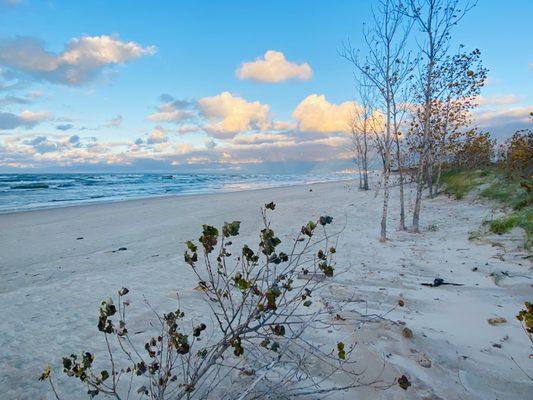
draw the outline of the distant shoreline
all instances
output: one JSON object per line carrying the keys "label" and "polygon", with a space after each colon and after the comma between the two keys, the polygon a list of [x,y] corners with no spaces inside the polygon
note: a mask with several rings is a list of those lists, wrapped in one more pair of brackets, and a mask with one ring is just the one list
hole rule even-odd
{"label": "distant shoreline", "polygon": [[19,181],[0,173],[0,214],[69,207],[75,206],[145,199],[233,192],[260,189],[286,187],[306,184],[352,180],[356,179],[353,173],[309,174],[270,174],[250,174],[216,175],[186,174],[182,175],[152,174],[120,174],[96,174],[89,176],[85,174],[37,174],[24,176]]}
{"label": "distant shoreline", "polygon": [[100,206],[119,203],[132,203],[142,201],[154,201],[175,198],[188,198],[218,195],[231,194],[242,192],[248,192],[263,191],[271,189],[278,189],[305,186],[318,185],[337,182],[358,183],[358,179],[351,176],[353,174],[346,174],[344,178],[307,182],[300,182],[296,181],[288,184],[268,185],[261,187],[233,189],[215,189],[208,191],[193,193],[188,192],[184,193],[158,194],[154,194],[145,196],[118,198],[105,198],[87,199],[76,202],[63,203],[59,201],[39,206],[33,206],[24,208],[4,210],[0,209],[0,215],[23,214],[46,211],[51,210],[81,207]]}

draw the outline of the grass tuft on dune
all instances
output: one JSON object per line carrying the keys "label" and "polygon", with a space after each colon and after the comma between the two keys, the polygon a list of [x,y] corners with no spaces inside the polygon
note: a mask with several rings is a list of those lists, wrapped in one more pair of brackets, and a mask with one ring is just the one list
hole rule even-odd
{"label": "grass tuft on dune", "polygon": [[453,169],[442,173],[441,179],[445,193],[457,199],[462,199],[475,188],[483,184],[490,182],[494,177],[494,172],[490,170],[475,170]]}
{"label": "grass tuft on dune", "polygon": [[453,169],[443,173],[442,178],[445,193],[457,199],[462,199],[475,188],[482,186],[487,186],[481,189],[479,195],[484,198],[500,202],[506,215],[483,222],[491,232],[497,234],[503,234],[517,227],[524,229],[526,235],[524,246],[528,250],[533,244],[533,193],[531,179],[527,180],[505,176],[502,172],[494,169],[472,170]]}

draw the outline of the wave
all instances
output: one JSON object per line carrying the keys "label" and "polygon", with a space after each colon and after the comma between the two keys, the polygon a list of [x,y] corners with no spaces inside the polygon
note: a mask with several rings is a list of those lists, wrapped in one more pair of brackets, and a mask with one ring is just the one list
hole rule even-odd
{"label": "wave", "polygon": [[349,175],[329,174],[286,175],[282,174],[252,174],[232,173],[228,174],[208,173],[192,173],[100,174],[91,174],[0,174],[0,212],[52,207],[67,204],[82,204],[106,201],[164,196],[235,191],[316,182],[351,179]]}
{"label": "wave", "polygon": [[23,184],[11,185],[10,188],[13,189],[48,189],[50,186],[48,184],[42,183],[25,183],[27,184]]}

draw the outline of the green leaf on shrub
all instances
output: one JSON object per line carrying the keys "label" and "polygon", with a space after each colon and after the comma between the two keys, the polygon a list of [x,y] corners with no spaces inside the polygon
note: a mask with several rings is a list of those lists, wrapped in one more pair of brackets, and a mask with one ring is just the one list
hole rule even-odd
{"label": "green leaf on shrub", "polygon": [[281,240],[275,236],[273,229],[266,228],[261,231],[261,239],[260,246],[262,249],[263,254],[267,255],[271,255],[275,250],[276,246],[280,244]]}
{"label": "green leaf on shrub", "polygon": [[102,371],[101,372],[101,381],[104,381],[109,378],[109,374],[108,371],[104,370]]}
{"label": "green leaf on shrub", "polygon": [[187,241],[186,244],[187,247],[190,251],[194,253],[197,252],[197,246],[191,241]]}
{"label": "green leaf on shrub", "polygon": [[217,243],[218,231],[215,227],[207,225],[203,225],[203,231],[202,235],[199,239],[200,243],[202,243],[203,246],[206,252],[207,253],[211,253],[213,251],[214,247]]}
{"label": "green leaf on shrub", "polygon": [[230,223],[226,222],[225,222],[223,226],[223,234],[225,237],[236,236],[239,234],[240,222],[241,221],[234,221]]}
{"label": "green leaf on shrub", "polygon": [[339,359],[344,360],[346,359],[345,346],[346,345],[342,342],[338,342],[337,347],[338,355]]}
{"label": "green leaf on shrub", "polygon": [[306,225],[301,228],[301,233],[309,237],[312,237],[314,229],[316,228],[316,223],[313,221],[309,221]]}

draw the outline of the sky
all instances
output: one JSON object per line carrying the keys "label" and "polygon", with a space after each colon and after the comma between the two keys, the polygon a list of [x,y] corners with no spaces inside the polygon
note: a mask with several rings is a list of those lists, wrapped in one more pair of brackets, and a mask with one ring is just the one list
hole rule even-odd
{"label": "sky", "polygon": [[[199,171],[306,172],[345,168],[351,164],[350,141],[346,120],[356,93],[352,67],[337,54],[342,42],[349,39],[353,46],[363,48],[363,23],[369,23],[376,0],[284,1],[66,1],[0,0],[0,172],[65,171]],[[529,0],[480,0],[453,32],[452,47],[464,44],[467,51],[478,47],[489,73],[475,116],[476,124],[501,139],[510,135],[515,129],[529,127],[528,113],[533,110],[533,53],[530,30],[533,3]]]}

